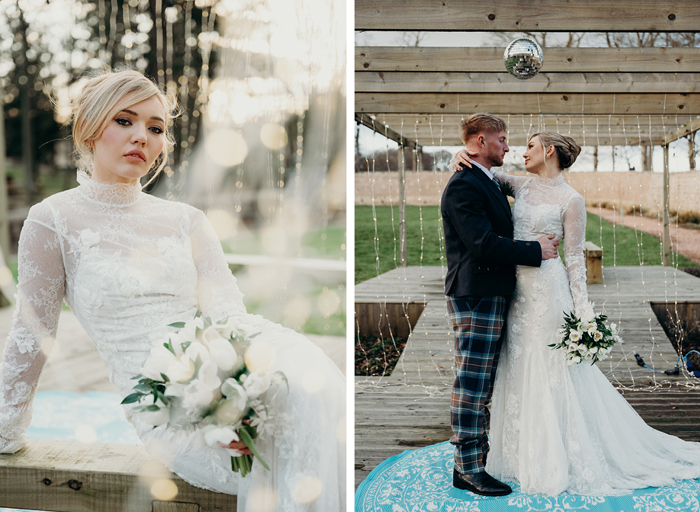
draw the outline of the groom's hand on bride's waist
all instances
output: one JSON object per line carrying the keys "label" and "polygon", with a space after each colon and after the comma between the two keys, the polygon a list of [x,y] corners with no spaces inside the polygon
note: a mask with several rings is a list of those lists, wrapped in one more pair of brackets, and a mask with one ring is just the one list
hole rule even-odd
{"label": "groom's hand on bride's waist", "polygon": [[542,256],[542,260],[551,259],[558,257],[558,252],[557,248],[560,242],[554,240],[555,236],[553,235],[544,235],[537,240],[541,247]]}

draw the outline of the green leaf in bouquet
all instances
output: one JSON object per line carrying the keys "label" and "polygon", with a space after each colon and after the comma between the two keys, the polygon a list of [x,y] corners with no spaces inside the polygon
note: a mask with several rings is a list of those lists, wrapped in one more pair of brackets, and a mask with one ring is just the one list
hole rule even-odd
{"label": "green leaf in bouquet", "polygon": [[130,380],[139,380],[144,378],[142,374],[138,374],[130,378]]}
{"label": "green leaf in bouquet", "polygon": [[169,382],[169,378],[163,373],[160,374],[163,380],[163,382],[167,383]]}
{"label": "green leaf in bouquet", "polygon": [[174,355],[177,356],[177,355],[174,349],[170,340],[162,345]]}
{"label": "green leaf in bouquet", "polygon": [[135,403],[139,402],[139,401],[143,395],[142,393],[133,393],[127,396],[121,401],[121,405],[123,405]]}
{"label": "green leaf in bouquet", "polygon": [[152,405],[145,406],[143,410],[151,412],[156,412],[160,410],[161,408],[157,405],[154,404]]}
{"label": "green leaf in bouquet", "polygon": [[190,346],[192,342],[188,341],[181,343],[182,350],[185,351],[186,351],[189,346]]}
{"label": "green leaf in bouquet", "polygon": [[253,455],[254,457],[258,459],[265,469],[270,470],[270,469],[266,462],[262,458],[257,449],[253,440],[253,438],[249,432],[249,429],[256,433],[255,429],[251,427],[245,425],[237,432],[242,442],[244,442]]}
{"label": "green leaf in bouquet", "polygon": [[184,322],[177,322],[173,323],[167,325],[170,327],[172,327],[180,329],[185,327],[186,323]]}
{"label": "green leaf in bouquet", "polygon": [[138,384],[132,388],[136,391],[151,392],[152,388],[150,384],[145,382],[142,382]]}

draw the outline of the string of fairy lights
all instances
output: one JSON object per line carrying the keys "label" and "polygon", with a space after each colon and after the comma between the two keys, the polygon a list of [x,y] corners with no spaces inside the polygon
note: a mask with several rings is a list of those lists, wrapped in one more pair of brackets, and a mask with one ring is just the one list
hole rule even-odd
{"label": "string of fairy lights", "polygon": [[[631,148],[637,144],[645,152],[645,145],[652,145],[651,155],[642,162],[648,167],[641,171],[653,171],[653,145],[659,126],[665,135],[675,126],[675,133],[680,133],[684,125],[677,114],[671,119],[667,119],[665,101],[659,124],[649,115],[615,115],[616,98],[613,94],[612,112],[603,117],[585,113],[585,95],[582,95],[581,115],[569,114],[564,118],[542,114],[519,115],[519,130],[529,138],[535,127],[538,132],[553,128],[559,133],[566,132],[571,136],[576,118],[583,154],[590,153],[590,143],[595,141],[596,148],[594,157],[598,166],[598,148],[610,145],[613,173],[625,172],[625,179],[612,186],[604,180],[613,174],[604,172],[582,172],[576,181],[585,200],[598,209],[597,245],[609,252],[614,272],[603,272],[603,304],[596,304],[596,310],[603,310],[623,328],[639,321],[624,316],[625,301],[618,272],[618,247],[621,227],[630,226],[633,234],[633,246],[638,260],[641,291],[647,305],[652,306],[647,298],[658,295],[658,286],[650,290],[645,266],[648,262],[648,252],[644,240],[650,218],[644,214],[656,210],[656,227],[660,233],[663,222],[663,205],[657,184],[660,173],[650,173],[646,183],[642,173],[633,173]],[[623,362],[635,361],[635,350],[619,344],[613,357],[598,365],[620,389],[656,389],[670,385],[669,376],[658,377],[656,368],[668,368],[680,362],[666,337],[660,338],[653,311],[649,306],[645,329],[651,342],[644,356],[647,372],[634,374]],[[452,353],[452,331],[445,312],[445,327],[443,339],[439,342],[425,329],[410,331],[416,342],[409,341],[393,373],[387,372],[378,377],[357,378],[356,386],[380,392],[396,385],[422,388],[430,395],[435,393],[435,373],[427,372],[426,361],[416,353],[435,352]],[[398,255],[403,242],[396,236],[394,208],[400,203],[392,189],[393,177],[382,182],[389,184],[387,197],[378,197],[376,186],[378,174],[372,153],[364,156],[367,165],[366,176],[372,185],[369,190],[374,226],[374,237],[376,280],[381,281],[380,244],[389,243],[393,249],[393,270],[401,269]],[[427,144],[436,149],[442,160],[445,114],[428,114],[426,119],[415,114],[411,130],[415,146],[411,147],[411,158],[418,163],[416,170],[421,171],[421,150]],[[419,218],[418,226],[419,236],[405,241],[420,249],[418,262],[419,280],[425,279],[424,254],[426,237],[434,242],[434,236],[426,233],[423,224],[423,205],[439,205],[439,196],[424,198],[420,171],[412,178],[418,195],[417,202]],[[671,236],[671,265],[663,268],[663,298],[678,318],[680,301],[678,271],[681,260],[676,241]],[[382,134],[393,128],[404,141],[404,116],[393,116],[394,126],[389,126],[384,115],[371,115],[373,132]],[[392,240],[380,240],[378,206],[387,200],[391,214]],[[700,382],[680,364],[680,377],[672,382],[686,389],[699,387]],[[444,278],[444,235],[441,217],[436,228],[440,267]],[[607,205],[612,207],[611,238],[612,247],[605,247],[604,209]],[[375,297],[385,312],[391,293],[388,288],[394,282],[384,282]],[[389,175],[406,178],[406,174],[391,168],[389,138],[385,137],[385,167]],[[443,385],[451,386],[454,371],[447,374],[432,363],[437,375],[443,377]],[[446,182],[433,164],[433,174],[438,192]],[[668,143],[668,151],[673,162],[678,162],[678,145]],[[398,145],[399,165],[405,169],[405,147]],[[681,180],[676,178],[672,197],[681,198]],[[629,200],[625,203],[613,193],[628,190]],[[700,187],[700,171],[695,171],[692,178],[697,191]],[[677,210],[669,224],[677,230],[680,222]],[[421,297],[403,297],[407,301],[429,301],[424,292]],[[418,125],[427,122],[428,138]],[[386,340],[396,347],[392,331]],[[597,199],[589,201],[587,196],[593,190]],[[659,244],[660,258],[663,262],[663,245]],[[594,120],[596,126],[592,135],[589,126]],[[510,131],[512,117],[508,114],[507,125]],[[609,201],[603,200],[608,185]],[[692,114],[688,119],[687,127],[694,122]],[[613,119],[620,128],[613,131]],[[446,130],[458,129],[450,123]],[[439,123],[439,138],[434,137]],[[404,320],[409,321],[407,307]],[[564,176],[570,182],[571,172]],[[607,141],[601,137],[606,131]],[[625,214],[632,215],[625,222]]]}

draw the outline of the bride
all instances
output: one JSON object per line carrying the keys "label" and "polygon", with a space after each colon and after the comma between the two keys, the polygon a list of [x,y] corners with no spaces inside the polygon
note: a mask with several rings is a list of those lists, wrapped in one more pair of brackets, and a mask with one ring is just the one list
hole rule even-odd
{"label": "bride", "polygon": [[[587,295],[584,251],[586,212],[583,197],[564,181],[561,170],[572,166],[581,149],[571,137],[553,133],[540,133],[530,136],[524,157],[526,170],[534,176],[514,176],[496,172],[495,177],[501,184],[508,183],[514,192],[514,239],[533,240],[544,234],[554,234],[557,241],[564,240],[566,266],[557,258],[543,261],[541,267],[517,266],[516,284],[507,321],[507,340],[504,344],[496,374],[491,409],[490,449],[485,470],[498,479],[518,482],[523,493],[553,495],[565,492],[586,495],[616,495],[640,488],[673,485],[675,479],[700,478],[700,444],[685,441],[650,428],[616,390],[597,366],[583,363],[568,367],[564,350],[553,350],[547,346],[556,342],[555,333],[564,324],[564,314],[573,311],[579,318],[592,311]],[[461,163],[471,166],[467,150],[461,150],[456,157],[456,168]]]}
{"label": "bride", "polygon": [[[289,393],[277,410],[274,432],[255,443],[272,470],[257,464],[245,479],[230,470],[230,456],[224,447],[208,447],[200,430],[193,433],[146,425],[126,407],[127,416],[151,454],[192,485],[238,496],[238,511],[247,511],[263,496],[268,510],[323,512],[345,510],[345,445],[341,435],[345,413],[345,387],[342,373],[321,350],[299,334],[255,315],[247,315],[238,286],[226,263],[220,243],[203,212],[185,204],[163,200],[143,193],[140,179],[152,171],[161,172],[172,144],[167,124],[175,107],[154,83],[136,71],[107,72],[88,81],[74,106],[73,137],[85,174],[77,188],[53,195],[32,208],[22,230],[19,246],[19,282],[17,304],[4,355],[0,385],[0,453],[15,453],[27,443],[26,431],[32,416],[32,399],[56,329],[62,301],[66,301],[95,344],[108,369],[110,378],[124,396],[129,394],[152,347],[166,337],[171,323],[192,319],[198,309],[215,320],[233,316],[263,332],[258,337],[274,347],[274,370],[282,371],[289,381]],[[232,443],[225,448],[246,448],[240,443]]]}

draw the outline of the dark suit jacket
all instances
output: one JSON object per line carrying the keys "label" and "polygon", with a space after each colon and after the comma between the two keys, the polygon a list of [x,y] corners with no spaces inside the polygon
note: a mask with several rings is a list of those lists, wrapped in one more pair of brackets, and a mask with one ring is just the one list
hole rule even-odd
{"label": "dark suit jacket", "polygon": [[462,170],[454,173],[444,190],[441,203],[448,270],[445,281],[445,294],[456,296],[508,296],[515,290],[515,265],[541,266],[541,248],[538,242],[513,240],[513,228],[510,205],[498,187],[481,169],[462,166]]}

